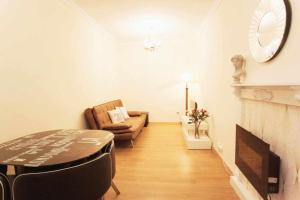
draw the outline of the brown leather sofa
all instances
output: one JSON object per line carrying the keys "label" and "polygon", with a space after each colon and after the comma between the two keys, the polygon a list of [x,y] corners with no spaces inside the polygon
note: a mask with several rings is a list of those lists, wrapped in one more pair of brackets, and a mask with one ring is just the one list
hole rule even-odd
{"label": "brown leather sofa", "polygon": [[115,136],[114,141],[126,140],[130,140],[131,142],[137,137],[144,127],[148,126],[148,112],[132,111],[128,111],[130,118],[124,122],[116,124],[112,124],[112,123],[107,111],[113,110],[117,107],[122,107],[123,105],[122,100],[115,100],[100,105],[89,108],[85,110],[85,117],[89,128],[94,129],[107,130],[113,132]]}

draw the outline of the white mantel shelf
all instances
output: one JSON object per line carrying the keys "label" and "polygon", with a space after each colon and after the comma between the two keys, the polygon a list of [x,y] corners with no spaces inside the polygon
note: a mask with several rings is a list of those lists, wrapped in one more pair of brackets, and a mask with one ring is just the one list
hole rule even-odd
{"label": "white mantel shelf", "polygon": [[251,100],[268,102],[273,103],[296,106],[300,106],[300,84],[296,84],[292,83],[293,84],[232,84],[231,86],[235,88],[236,90],[236,95],[240,97],[242,99],[247,99]]}
{"label": "white mantel shelf", "polygon": [[300,84],[233,84],[230,86],[234,87],[239,88],[291,88],[300,89]]}

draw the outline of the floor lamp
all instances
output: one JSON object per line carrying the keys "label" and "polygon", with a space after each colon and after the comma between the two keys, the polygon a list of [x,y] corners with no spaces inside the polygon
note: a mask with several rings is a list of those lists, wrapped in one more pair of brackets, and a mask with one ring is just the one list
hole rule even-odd
{"label": "floor lamp", "polygon": [[189,114],[188,113],[189,95],[189,89],[188,85],[192,78],[191,74],[187,73],[184,74],[183,73],[181,77],[182,79],[185,83],[185,115]]}
{"label": "floor lamp", "polygon": [[189,87],[188,89],[188,84],[186,81],[185,95],[185,114],[187,117],[188,111],[188,97],[189,97],[188,93]]}

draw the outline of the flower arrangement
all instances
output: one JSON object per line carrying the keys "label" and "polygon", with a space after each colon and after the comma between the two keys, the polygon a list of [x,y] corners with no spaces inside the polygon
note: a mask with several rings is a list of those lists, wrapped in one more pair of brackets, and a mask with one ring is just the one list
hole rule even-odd
{"label": "flower arrangement", "polygon": [[199,138],[200,137],[199,132],[199,128],[202,121],[206,121],[204,120],[209,117],[209,114],[207,110],[203,109],[197,110],[199,109],[194,109],[190,114],[189,112],[189,116],[194,124],[195,124],[195,138]]}

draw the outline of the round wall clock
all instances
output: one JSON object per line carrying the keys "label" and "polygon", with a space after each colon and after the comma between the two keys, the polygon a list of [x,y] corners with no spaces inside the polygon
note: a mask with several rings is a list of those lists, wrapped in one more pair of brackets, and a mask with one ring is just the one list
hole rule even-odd
{"label": "round wall clock", "polygon": [[275,57],[279,53],[287,39],[290,27],[291,21],[291,9],[288,0],[261,0],[255,12],[251,22],[249,33],[249,45],[251,53],[254,58],[257,62],[265,62],[269,61]]}

